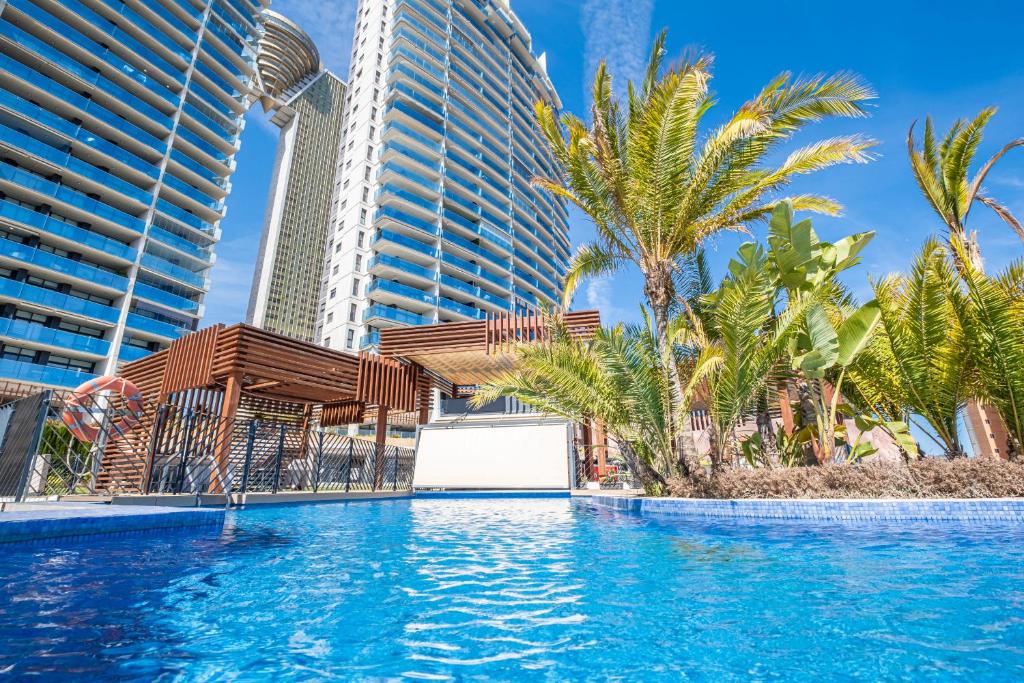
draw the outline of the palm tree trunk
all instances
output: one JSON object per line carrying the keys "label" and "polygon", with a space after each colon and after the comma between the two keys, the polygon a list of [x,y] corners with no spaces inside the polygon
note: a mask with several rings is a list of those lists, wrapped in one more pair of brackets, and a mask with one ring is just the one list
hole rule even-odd
{"label": "palm tree trunk", "polygon": [[[676,355],[668,336],[670,312],[675,293],[670,267],[660,264],[653,271],[645,273],[645,283],[644,290],[654,318],[657,342],[660,353],[665,362],[670,385],[675,393],[681,391],[681,380]],[[677,397],[673,396],[669,402],[666,418],[666,424],[675,462],[683,476],[690,476],[692,471],[685,458],[685,453],[681,447],[680,432],[676,421],[675,410],[677,406]]]}

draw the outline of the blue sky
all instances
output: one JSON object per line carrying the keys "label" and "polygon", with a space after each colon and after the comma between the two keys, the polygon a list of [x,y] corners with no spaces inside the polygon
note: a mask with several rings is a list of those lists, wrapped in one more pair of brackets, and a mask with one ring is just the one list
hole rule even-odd
{"label": "blue sky", "polygon": [[[720,3],[640,0],[512,0],[512,5],[532,34],[536,50],[548,52],[549,73],[568,110],[584,114],[593,69],[605,57],[622,85],[642,70],[653,35],[663,27],[669,29],[669,51],[674,57],[687,48],[699,48],[716,55],[714,87],[720,103],[708,117],[709,126],[725,118],[779,71],[809,74],[849,69],[865,77],[879,92],[872,118],[834,122],[809,128],[796,142],[837,134],[860,133],[879,140],[878,159],[870,164],[835,168],[801,180],[791,191],[811,191],[831,196],[847,207],[842,219],[815,219],[817,230],[827,239],[870,228],[879,234],[848,281],[857,293],[868,294],[867,274],[880,275],[904,268],[924,236],[940,229],[914,184],[906,161],[905,140],[909,123],[930,113],[940,129],[991,104],[999,107],[979,156],[985,158],[1012,138],[1024,135],[1024,55],[1019,48],[1019,32],[1024,23],[1024,5],[1015,0],[974,0],[968,4],[946,0],[862,0],[855,4],[806,0],[779,0],[774,3],[734,0],[724,12]],[[276,145],[275,129],[258,110],[249,114],[218,254],[204,324],[235,322],[244,318]],[[355,0],[274,0],[272,7],[296,20],[317,40],[325,63],[344,78],[347,74]],[[624,273],[582,286],[575,307],[600,307],[606,319],[635,319],[642,291],[636,273]],[[970,215],[989,267],[995,269],[1024,254],[1024,248],[1012,232],[981,206]],[[1024,151],[1005,158],[987,183],[988,191],[1024,218]],[[711,243],[712,262],[720,272],[744,236],[727,235]],[[571,238],[576,245],[594,234],[585,217],[574,215]]]}

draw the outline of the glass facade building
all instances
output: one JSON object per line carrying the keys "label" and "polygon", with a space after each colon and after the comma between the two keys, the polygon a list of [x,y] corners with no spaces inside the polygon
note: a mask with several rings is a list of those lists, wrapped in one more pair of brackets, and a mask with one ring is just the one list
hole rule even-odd
{"label": "glass facade building", "polygon": [[372,348],[382,327],[480,319],[492,312],[533,308],[560,300],[569,253],[567,213],[562,202],[530,184],[533,176],[554,174],[554,161],[534,123],[533,104],[540,99],[559,109],[560,101],[546,73],[545,58],[534,55],[529,34],[504,0],[361,0],[357,13],[343,140],[336,183],[318,323],[318,337],[322,344],[341,349]]}
{"label": "glass facade building", "polygon": [[258,65],[260,99],[265,109],[274,112],[272,121],[281,128],[267,209],[249,302],[247,323],[307,342],[315,341],[315,327],[325,244],[328,232],[333,183],[343,121],[345,86],[334,74],[321,68],[318,51],[308,35],[287,18],[269,10],[264,12],[263,33],[259,46]]}
{"label": "glass facade building", "polygon": [[262,3],[241,0],[0,0],[0,213],[0,379],[71,387],[96,374],[113,372],[118,362],[138,359],[194,329],[200,319],[227,197],[254,73]]}

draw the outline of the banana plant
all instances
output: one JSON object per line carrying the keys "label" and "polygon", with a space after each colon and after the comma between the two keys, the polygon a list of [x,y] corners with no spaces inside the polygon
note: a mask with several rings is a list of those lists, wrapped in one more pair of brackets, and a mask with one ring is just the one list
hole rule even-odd
{"label": "banana plant", "polygon": [[[842,451],[849,451],[844,429],[839,426],[841,391],[846,372],[869,343],[879,323],[882,312],[876,299],[856,308],[850,302],[850,298],[837,278],[838,274],[860,263],[860,254],[874,236],[874,231],[855,233],[832,243],[820,240],[808,219],[794,223],[792,205],[782,202],[773,212],[769,227],[769,256],[777,271],[778,280],[785,292],[790,306],[801,303],[808,304],[800,330],[790,341],[791,369],[799,381],[802,407],[811,425],[809,444],[818,463],[831,462]],[[901,430],[895,422],[890,426],[893,433]]]}

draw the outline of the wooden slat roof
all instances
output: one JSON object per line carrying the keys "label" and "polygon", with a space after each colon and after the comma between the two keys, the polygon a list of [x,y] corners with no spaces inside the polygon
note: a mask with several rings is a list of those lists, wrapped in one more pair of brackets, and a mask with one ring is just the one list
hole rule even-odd
{"label": "wooden slat roof", "polygon": [[[546,338],[548,321],[543,314],[530,313],[523,315],[502,314],[490,315],[484,320],[423,326],[386,328],[380,331],[380,352],[383,356],[400,357],[417,364],[457,385],[478,385],[486,383],[500,373],[513,368],[516,344],[542,341]],[[601,325],[598,311],[589,310],[563,314],[562,319],[571,334],[588,338]]]}

